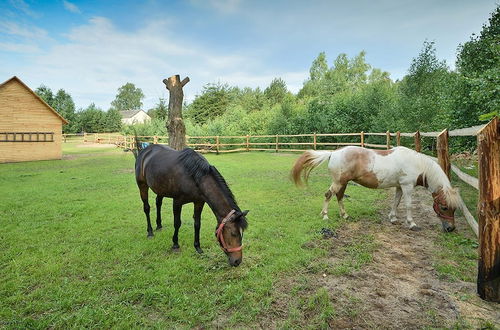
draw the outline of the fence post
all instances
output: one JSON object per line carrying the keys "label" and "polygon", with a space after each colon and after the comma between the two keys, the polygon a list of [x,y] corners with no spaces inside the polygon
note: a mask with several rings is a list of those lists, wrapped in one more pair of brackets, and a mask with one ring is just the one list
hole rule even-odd
{"label": "fence post", "polygon": [[246,151],[249,151],[249,136],[247,133],[246,138]]}
{"label": "fence post", "polygon": [[390,133],[388,130],[386,133],[386,147],[388,151],[391,147],[391,143],[390,145],[391,141]]}
{"label": "fence post", "polygon": [[361,131],[360,136],[361,142],[360,140],[361,144],[361,147],[364,147],[364,131]]}
{"label": "fence post", "polygon": [[95,133],[94,138],[94,143],[98,143],[99,142],[99,138],[98,135],[99,137],[98,133]]}
{"label": "fence post", "polygon": [[155,135],[154,138],[153,142],[154,144],[158,144],[158,136]]}
{"label": "fence post", "polygon": [[400,146],[401,145],[400,141],[401,143],[400,139],[401,135],[400,137],[400,131],[398,131],[397,130],[396,135],[397,146]]}
{"label": "fence post", "polygon": [[449,134],[447,129],[445,129],[438,135],[437,140],[437,147],[436,145],[437,153],[438,163],[449,178],[450,178],[450,171],[451,165],[449,157],[449,155],[448,138]]}
{"label": "fence post", "polygon": [[485,300],[495,302],[500,302],[500,119],[496,117],[478,133],[479,191],[478,219],[479,231],[479,252],[477,290],[480,297]]}
{"label": "fence post", "polygon": [[219,154],[219,147],[220,149],[219,142],[219,136],[216,136],[216,153]]}
{"label": "fence post", "polygon": [[317,148],[317,136],[315,131],[314,136],[314,141],[313,139],[314,145],[314,150],[318,149]]}
{"label": "fence post", "polygon": [[276,141],[275,152],[278,152],[278,135],[276,135]]}
{"label": "fence post", "polygon": [[418,129],[415,133],[414,137],[415,143],[415,151],[420,152],[421,152],[421,138],[419,130]]}

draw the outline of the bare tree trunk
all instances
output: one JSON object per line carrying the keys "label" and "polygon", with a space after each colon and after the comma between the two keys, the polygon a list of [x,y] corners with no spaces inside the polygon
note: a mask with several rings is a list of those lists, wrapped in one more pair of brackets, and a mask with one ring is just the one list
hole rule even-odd
{"label": "bare tree trunk", "polygon": [[169,146],[177,150],[181,150],[186,147],[185,126],[182,117],[183,90],[183,86],[189,82],[189,78],[187,77],[180,81],[180,75],[174,75],[167,79],[164,79],[163,82],[170,93],[168,119],[166,125],[169,138]]}

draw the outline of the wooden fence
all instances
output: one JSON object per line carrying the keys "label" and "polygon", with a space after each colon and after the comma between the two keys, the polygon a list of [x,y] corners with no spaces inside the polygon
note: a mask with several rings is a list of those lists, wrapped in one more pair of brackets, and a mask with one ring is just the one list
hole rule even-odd
{"label": "wooden fence", "polygon": [[[413,143],[416,151],[421,152],[421,137],[429,137],[436,138],[437,161],[449,178],[452,171],[463,181],[479,191],[478,222],[470,212],[464,202],[462,209],[467,222],[479,239],[478,286],[478,294],[485,300],[500,302],[500,129],[499,120],[496,116],[489,124],[454,130],[437,132],[392,133],[388,131],[384,133],[344,133],[322,134],[276,135],[214,136],[187,136],[187,145],[200,152],[222,153],[248,151],[286,151],[291,152],[328,147],[335,147],[352,145],[364,147],[389,149],[394,145],[401,146],[401,137],[408,137],[413,139]],[[448,138],[456,136],[477,136],[478,146],[478,157],[479,179],[466,174],[450,162]],[[135,137],[109,133],[85,133],[81,138],[83,142],[104,143],[114,144],[125,149],[131,149],[135,147]],[[142,141],[157,144],[168,144],[168,136],[140,136]],[[64,134],[62,141],[66,142],[70,135]]]}

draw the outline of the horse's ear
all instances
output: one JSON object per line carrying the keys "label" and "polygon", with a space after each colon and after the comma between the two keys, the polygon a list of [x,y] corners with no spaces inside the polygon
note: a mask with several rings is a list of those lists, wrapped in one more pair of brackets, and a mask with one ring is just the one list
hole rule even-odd
{"label": "horse's ear", "polygon": [[244,210],[241,215],[242,216],[246,216],[249,212],[249,210]]}

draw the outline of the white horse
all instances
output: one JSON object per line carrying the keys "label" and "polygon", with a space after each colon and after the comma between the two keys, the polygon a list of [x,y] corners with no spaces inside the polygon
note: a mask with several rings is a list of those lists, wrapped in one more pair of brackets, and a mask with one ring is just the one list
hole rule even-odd
{"label": "white horse", "polygon": [[311,171],[320,164],[328,160],[328,167],[333,182],[325,195],[324,205],[321,214],[326,221],[328,217],[328,204],[334,193],[338,200],[340,216],[344,218],[348,217],[342,201],[347,183],[352,181],[369,188],[383,188],[396,187],[395,199],[388,219],[393,223],[397,221],[396,214],[396,209],[403,195],[406,208],[406,224],[413,230],[419,229],[413,220],[411,206],[413,189],[417,185],[425,186],[431,192],[434,199],[434,210],[441,220],[444,231],[450,232],[455,229],[454,216],[455,209],[459,206],[461,200],[457,190],[451,187],[450,181],[439,165],[429,157],[405,147],[397,147],[387,150],[373,150],[360,147],[351,146],[332,151],[314,151],[310,150],[303,153],[295,163],[291,175],[296,185],[302,185],[302,178],[306,182]]}

